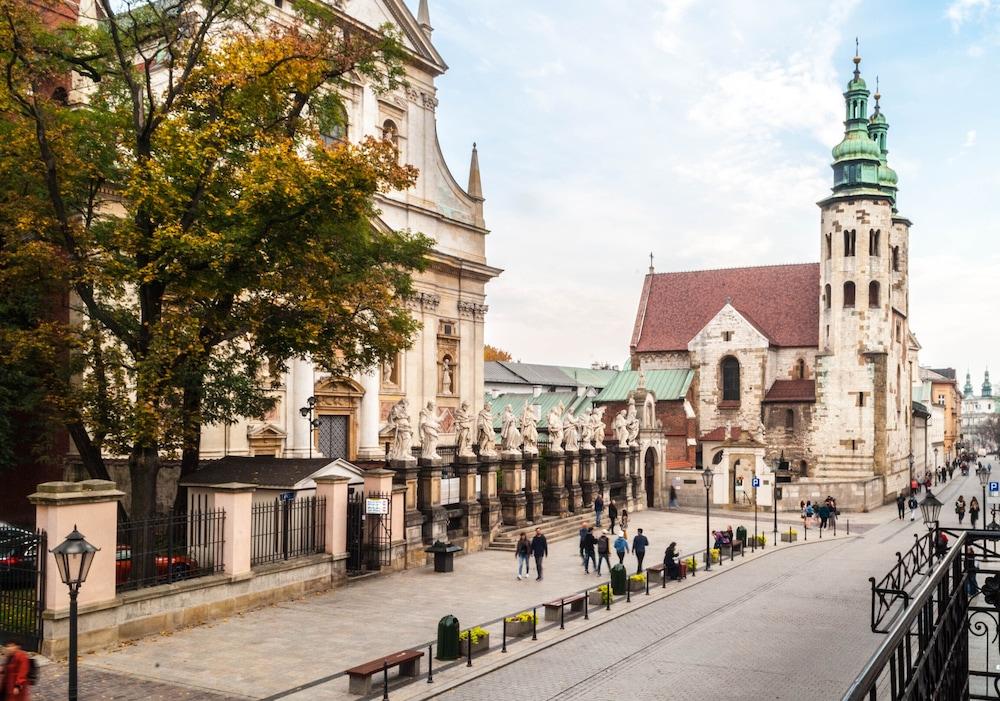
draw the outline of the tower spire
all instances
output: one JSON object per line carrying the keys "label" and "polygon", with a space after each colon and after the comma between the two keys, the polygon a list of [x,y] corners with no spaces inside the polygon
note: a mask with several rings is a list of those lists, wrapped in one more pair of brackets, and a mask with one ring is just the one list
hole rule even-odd
{"label": "tower spire", "polygon": [[649,271],[648,269],[649,274],[654,274],[655,271],[654,266],[654,256],[653,252],[650,252],[649,256],[650,262],[649,267]]}
{"label": "tower spire", "polygon": [[859,40],[856,36],[856,52],[853,61],[855,65],[854,74],[855,81],[860,79],[860,67],[861,59],[859,51]]}
{"label": "tower spire", "polygon": [[429,38],[433,28],[431,25],[429,15],[429,0],[420,0],[417,19],[419,25],[427,37]]}
{"label": "tower spire", "polygon": [[477,144],[474,142],[472,150],[468,186],[467,191],[469,195],[475,199],[483,200],[480,170],[478,155]]}

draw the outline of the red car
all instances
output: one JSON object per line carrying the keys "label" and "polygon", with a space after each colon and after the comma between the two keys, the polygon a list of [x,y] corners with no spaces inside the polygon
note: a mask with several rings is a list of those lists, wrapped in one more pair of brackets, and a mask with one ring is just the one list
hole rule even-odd
{"label": "red car", "polygon": [[[170,557],[161,554],[154,556],[156,579],[170,582],[191,577],[198,570],[198,563],[193,559],[183,555],[174,555]],[[116,585],[129,582],[132,566],[132,560],[130,547],[126,545],[118,545],[116,552]]]}

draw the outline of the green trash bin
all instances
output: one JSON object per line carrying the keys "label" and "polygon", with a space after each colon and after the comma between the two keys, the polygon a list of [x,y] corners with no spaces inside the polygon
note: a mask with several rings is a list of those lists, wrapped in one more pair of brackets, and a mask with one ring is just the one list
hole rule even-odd
{"label": "green trash bin", "polygon": [[615,595],[623,595],[626,593],[628,576],[625,566],[621,564],[616,564],[611,569],[611,580],[612,590]]}
{"label": "green trash bin", "polygon": [[438,624],[437,645],[437,650],[436,659],[445,661],[458,659],[460,655],[460,648],[459,635],[460,631],[458,619],[452,615],[446,615],[440,619]]}
{"label": "green trash bin", "polygon": [[735,536],[736,540],[740,542],[745,547],[747,540],[747,530],[744,526],[739,526],[736,530]]}

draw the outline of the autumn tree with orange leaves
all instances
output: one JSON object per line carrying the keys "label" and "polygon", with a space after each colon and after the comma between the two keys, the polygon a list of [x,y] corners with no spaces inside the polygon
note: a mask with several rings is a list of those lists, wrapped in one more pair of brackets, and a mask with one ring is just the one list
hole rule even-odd
{"label": "autumn tree with orange leaves", "polygon": [[[132,518],[147,516],[155,511],[157,477],[164,454],[181,455],[185,473],[196,466],[202,424],[264,413],[273,401],[264,367],[305,355],[331,372],[348,373],[392,357],[409,343],[417,327],[405,308],[413,271],[422,268],[430,241],[417,233],[374,231],[375,195],[412,186],[417,175],[389,142],[371,139],[352,145],[331,138],[344,114],[339,93],[351,78],[385,92],[400,87],[405,56],[397,35],[389,26],[372,33],[344,23],[333,7],[306,0],[286,4],[298,20],[280,26],[267,16],[268,4],[250,0],[97,0],[102,16],[94,22],[48,29],[22,0],[0,0],[0,60],[6,68],[0,86],[0,175],[18,195],[0,218],[0,293],[33,270],[46,285],[67,289],[73,314],[71,325],[47,330],[46,344],[63,347],[70,362],[41,369],[47,405],[64,421],[90,475],[106,478],[105,456],[128,455]],[[0,343],[15,350],[31,342],[31,327],[51,325],[42,312],[17,327],[0,310]],[[71,75],[74,88],[67,93],[50,87]]]}

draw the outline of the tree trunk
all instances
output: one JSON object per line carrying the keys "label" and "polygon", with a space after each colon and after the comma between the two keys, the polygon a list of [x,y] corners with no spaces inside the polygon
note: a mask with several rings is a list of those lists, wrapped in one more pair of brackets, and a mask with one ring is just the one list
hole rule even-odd
{"label": "tree trunk", "polygon": [[89,477],[93,479],[112,480],[100,450],[94,445],[84,425],[77,420],[67,422],[66,427],[80,456],[81,462]]}
{"label": "tree trunk", "polygon": [[130,516],[131,520],[148,519],[155,515],[157,510],[156,492],[158,474],[160,467],[160,460],[157,448],[135,445],[129,458],[129,470],[131,486],[131,497]]}
{"label": "tree trunk", "polygon": [[183,439],[180,472],[173,510],[177,513],[187,513],[187,488],[180,486],[184,479],[198,469],[200,456],[201,420],[201,410],[203,391],[203,379],[201,375],[195,380],[186,381],[183,392],[182,405]]}

